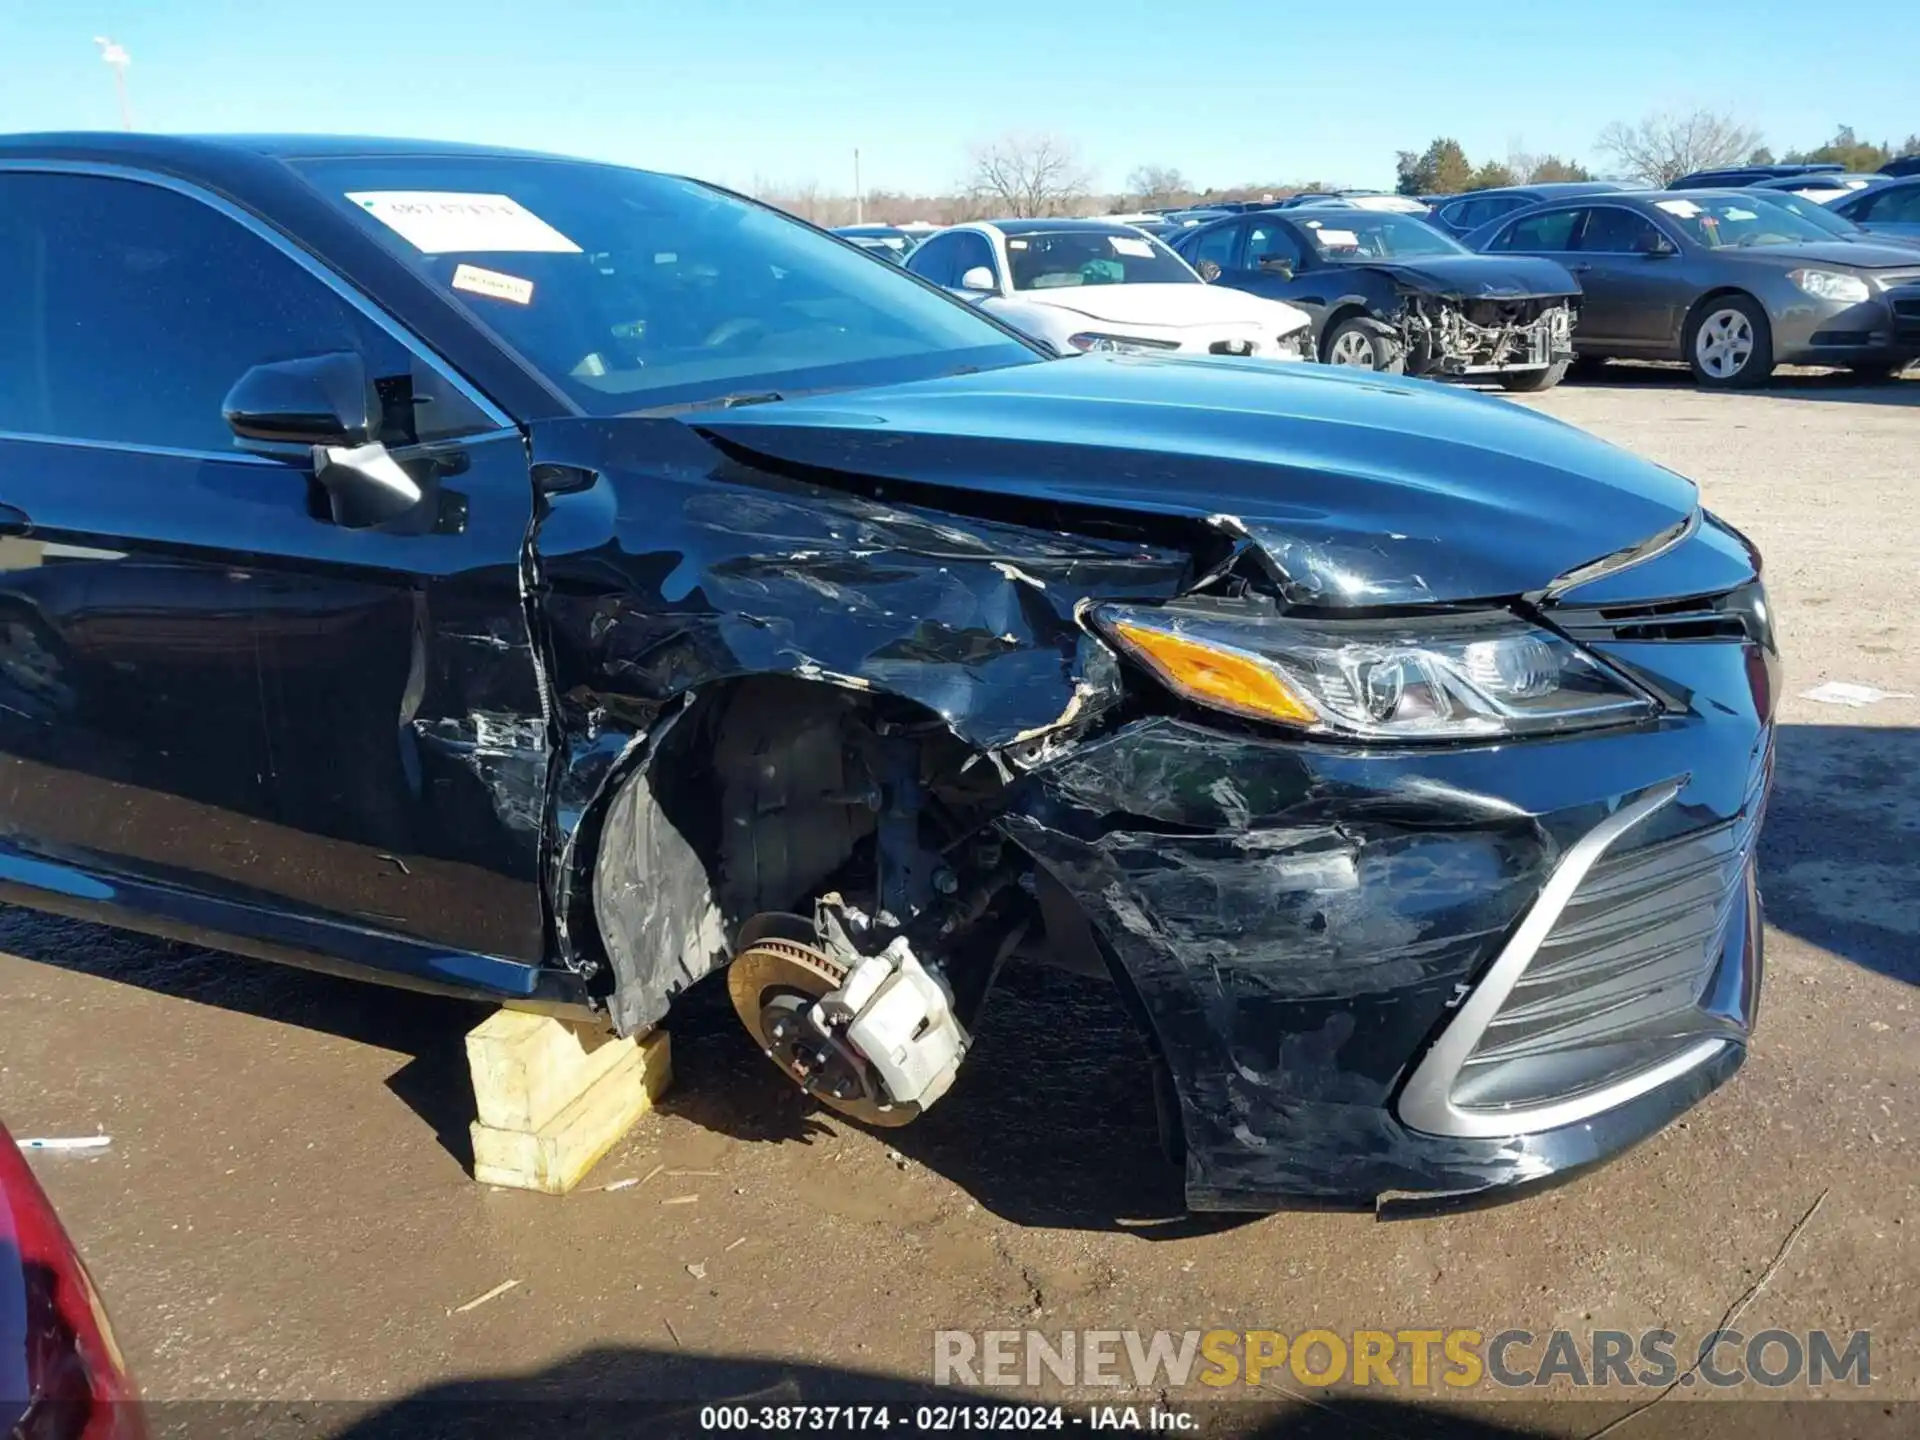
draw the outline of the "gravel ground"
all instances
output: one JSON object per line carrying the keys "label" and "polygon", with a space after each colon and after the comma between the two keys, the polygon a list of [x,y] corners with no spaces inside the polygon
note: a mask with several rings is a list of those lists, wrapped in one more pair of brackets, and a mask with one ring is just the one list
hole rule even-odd
{"label": "gravel ground", "polygon": [[[1622,367],[1527,401],[1698,479],[1709,504],[1761,543],[1787,659],[1778,788],[1763,848],[1770,966],[1761,1030],[1746,1070],[1681,1123],[1599,1173],[1516,1204],[1451,1217],[1382,1223],[1356,1214],[1295,1213],[1208,1226],[1171,1222],[1178,1189],[1158,1158],[1143,1074],[1124,1018],[1101,988],[1049,972],[1011,975],[955,1094],[918,1125],[882,1138],[806,1109],[738,1033],[720,995],[676,1026],[675,1092],[590,1178],[645,1182],[558,1200],[476,1186],[463,1171],[468,1099],[460,1039],[481,1011],[0,908],[0,1111],[18,1134],[112,1133],[105,1155],[35,1157],[36,1168],[89,1259],[148,1395],[169,1400],[382,1402],[478,1377],[539,1376],[571,1394],[735,1395],[801,1366],[925,1380],[936,1328],[1441,1328],[1708,1331],[1762,1279],[1737,1328],[1873,1330],[1871,1405],[1844,1411],[1857,1434],[1912,1433],[1920,1391],[1920,1168],[1913,1159],[1920,1093],[1920,700],[1896,699],[1855,711],[1799,698],[1828,678],[1919,693],[1920,379],[1871,389],[1799,374],[1760,394],[1699,394],[1673,369]],[[1500,1433],[1590,1433],[1645,1399],[1616,1392],[1554,1411],[1489,1407]],[[1613,1434],[1695,1433],[1706,1420],[1693,1386]],[[1821,1433],[1830,1413],[1741,1406],[1741,1433]],[[355,1409],[249,1411],[256,1431],[284,1421],[311,1435],[350,1429]],[[1375,1392],[1343,1417],[1394,1434],[1404,1418]],[[472,1310],[456,1308],[511,1279],[518,1285]],[[853,1383],[824,1373],[809,1399]]]}

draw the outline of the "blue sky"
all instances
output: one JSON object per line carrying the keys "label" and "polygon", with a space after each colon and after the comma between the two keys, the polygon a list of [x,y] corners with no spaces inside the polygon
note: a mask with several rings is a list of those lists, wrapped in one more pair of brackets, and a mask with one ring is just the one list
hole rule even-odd
{"label": "blue sky", "polygon": [[0,131],[118,126],[112,79],[91,40],[105,34],[128,48],[135,123],[162,131],[266,130],[371,132],[521,145],[685,172],[744,188],[759,180],[850,192],[853,148],[860,147],[868,188],[947,190],[964,174],[967,144],[1011,130],[1052,132],[1076,143],[1102,187],[1117,188],[1139,163],[1174,164],[1197,184],[1316,178],[1357,185],[1392,183],[1394,153],[1451,133],[1477,162],[1518,148],[1592,160],[1594,138],[1606,122],[1664,108],[1725,108],[1758,127],[1777,150],[1823,141],[1840,122],[1875,140],[1920,131],[1920,2],[1867,0],[1826,8],[1776,0],[1318,0],[1215,0],[1201,5],[1141,0],[1031,0],[970,5],[906,0],[292,0],[0,0]]}

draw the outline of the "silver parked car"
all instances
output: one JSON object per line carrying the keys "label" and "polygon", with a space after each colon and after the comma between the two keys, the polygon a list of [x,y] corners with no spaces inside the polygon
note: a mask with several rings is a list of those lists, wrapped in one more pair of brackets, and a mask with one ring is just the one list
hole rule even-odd
{"label": "silver parked car", "polygon": [[1920,280],[1920,256],[1909,248],[1845,239],[1784,207],[1724,189],[1692,191],[1630,192],[1542,204],[1506,217],[1469,236],[1469,245],[1487,252],[1547,256],[1568,266],[1584,291],[1573,344],[1581,358],[1684,359],[1703,386],[1732,387],[1762,384],[1778,364],[1835,365],[1875,378],[1892,378],[1920,355],[1920,335],[1895,310],[1889,290]]}

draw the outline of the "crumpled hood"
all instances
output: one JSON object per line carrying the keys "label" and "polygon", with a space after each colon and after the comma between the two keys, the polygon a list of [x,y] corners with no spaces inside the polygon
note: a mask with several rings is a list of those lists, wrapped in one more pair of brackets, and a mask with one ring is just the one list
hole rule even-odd
{"label": "crumpled hood", "polygon": [[1345,262],[1384,271],[1401,283],[1441,296],[1468,299],[1508,299],[1579,295],[1581,286],[1561,263],[1539,257],[1471,254],[1423,257],[1401,261],[1375,260]]}
{"label": "crumpled hood", "polygon": [[683,423],[748,455],[789,466],[1117,510],[1192,517],[1253,538],[1282,574],[1284,594],[1298,603],[1354,606],[1479,599],[1537,592],[1565,572],[1675,527],[1698,505],[1691,482],[1585,433],[1516,404],[1433,384],[1329,367],[1091,355],[889,387],[686,416]]}
{"label": "crumpled hood", "polygon": [[1238,291],[1196,282],[1192,284],[1117,284],[1063,287],[1020,291],[1011,299],[1070,311],[1103,321],[1172,327],[1247,324],[1278,336],[1309,322],[1306,315],[1294,307]]}

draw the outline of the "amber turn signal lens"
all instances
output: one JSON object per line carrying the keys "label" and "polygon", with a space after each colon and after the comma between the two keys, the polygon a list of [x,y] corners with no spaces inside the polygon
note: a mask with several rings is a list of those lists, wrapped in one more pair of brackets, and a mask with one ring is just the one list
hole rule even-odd
{"label": "amber turn signal lens", "polygon": [[1171,688],[1187,698],[1254,718],[1299,726],[1314,726],[1320,717],[1288,688],[1271,666],[1251,655],[1203,643],[1158,629],[1118,620],[1111,622],[1111,632]]}

